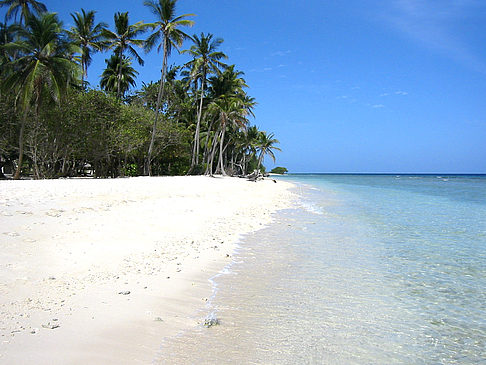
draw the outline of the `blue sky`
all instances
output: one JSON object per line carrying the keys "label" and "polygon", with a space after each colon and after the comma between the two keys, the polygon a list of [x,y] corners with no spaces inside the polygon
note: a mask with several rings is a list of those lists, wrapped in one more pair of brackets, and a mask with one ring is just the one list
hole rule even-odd
{"label": "blue sky", "polygon": [[[222,49],[245,75],[249,88],[248,93],[258,101],[254,123],[264,130],[275,133],[283,152],[277,153],[277,165],[286,167],[292,172],[427,172],[486,173],[486,2],[477,0],[370,0],[326,1],[250,0],[244,1],[178,0],[177,14],[194,13],[196,24],[188,33],[209,32],[225,40]],[[74,1],[44,0],[49,10],[57,12],[68,27],[72,22],[68,13],[81,10],[97,10],[97,20],[113,25],[114,11],[129,11],[132,22],[153,20],[151,13],[137,0]],[[145,67],[136,67],[140,73],[137,82],[156,80],[160,77],[161,55],[154,52],[144,56]],[[96,56],[89,70],[89,82],[96,87],[107,53]],[[188,59],[174,54],[169,63],[183,64]],[[274,167],[273,162],[267,158],[266,167]]]}

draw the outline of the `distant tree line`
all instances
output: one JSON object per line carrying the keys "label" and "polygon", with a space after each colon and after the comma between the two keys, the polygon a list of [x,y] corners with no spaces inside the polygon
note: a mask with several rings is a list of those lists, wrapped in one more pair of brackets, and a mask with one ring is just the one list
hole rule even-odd
{"label": "distant tree line", "polygon": [[[274,159],[278,141],[273,134],[260,130],[250,123],[256,101],[245,92],[248,87],[241,72],[233,65],[225,65],[226,55],[218,50],[223,40],[210,34],[189,35],[182,30],[193,25],[192,14],[175,15],[176,0],[144,1],[144,5],[154,16],[154,23],[130,22],[128,11],[114,13],[114,29],[95,21],[95,11],[72,12],[74,26],[66,30],[55,13],[49,12],[43,3],[32,0],[0,0],[0,7],[6,7],[5,22],[0,23],[0,178],[9,173],[16,179],[27,175],[36,178],[50,178],[91,174],[97,177],[110,177],[143,175],[218,174],[244,174],[262,168],[263,158],[268,155]],[[144,65],[140,50],[150,51],[156,48],[161,55],[161,80],[144,83],[138,91],[128,92],[136,83],[137,71],[132,67],[133,61]],[[101,90],[92,89],[86,80],[92,57],[95,52],[110,52],[99,83]],[[190,55],[190,62],[168,68],[168,60],[173,50],[179,51],[186,40],[191,43],[189,48],[180,52]]]}

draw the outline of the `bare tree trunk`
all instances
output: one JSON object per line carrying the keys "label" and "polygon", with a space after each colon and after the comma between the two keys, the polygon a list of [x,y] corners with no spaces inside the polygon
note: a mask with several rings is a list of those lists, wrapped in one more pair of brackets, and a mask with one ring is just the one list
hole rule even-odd
{"label": "bare tree trunk", "polygon": [[164,53],[163,58],[163,63],[161,73],[161,77],[158,95],[156,107],[156,114],[153,126],[151,139],[147,156],[145,163],[144,170],[144,174],[151,176],[152,174],[151,166],[152,158],[153,147],[155,138],[157,125],[159,117],[160,109],[161,102],[163,98],[165,81],[166,70],[167,58],[167,40],[168,39],[164,38],[164,44],[163,49]]}

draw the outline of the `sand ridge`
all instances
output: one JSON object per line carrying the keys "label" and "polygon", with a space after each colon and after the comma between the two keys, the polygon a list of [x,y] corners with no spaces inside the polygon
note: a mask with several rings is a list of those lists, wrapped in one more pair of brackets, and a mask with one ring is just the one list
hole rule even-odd
{"label": "sand ridge", "polygon": [[0,187],[0,364],[79,364],[84,363],[123,364],[150,363],[159,349],[163,337],[170,336],[187,327],[197,325],[194,314],[210,293],[209,277],[231,261],[231,253],[241,235],[258,229],[271,222],[273,211],[289,207],[292,201],[291,184],[269,180],[254,183],[238,178],[195,177],[144,177],[121,179],[75,179],[28,181],[1,181]]}

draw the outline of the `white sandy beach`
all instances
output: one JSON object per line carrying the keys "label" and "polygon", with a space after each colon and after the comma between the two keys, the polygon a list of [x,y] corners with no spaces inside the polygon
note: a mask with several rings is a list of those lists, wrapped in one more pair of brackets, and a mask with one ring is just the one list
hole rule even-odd
{"label": "white sandy beach", "polygon": [[261,228],[271,222],[273,212],[290,206],[292,198],[288,182],[266,180],[255,183],[235,178],[175,177],[113,179],[109,180],[77,179],[30,181],[0,181],[0,364],[147,364],[162,357],[161,344],[163,339],[197,324],[203,319],[196,314],[212,291],[208,279],[232,260],[231,255],[241,235]]}

